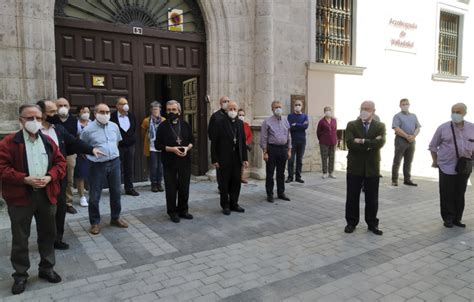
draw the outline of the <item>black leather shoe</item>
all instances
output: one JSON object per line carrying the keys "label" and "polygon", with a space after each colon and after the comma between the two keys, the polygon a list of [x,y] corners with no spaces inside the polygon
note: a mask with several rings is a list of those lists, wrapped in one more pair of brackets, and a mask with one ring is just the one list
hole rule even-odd
{"label": "black leather shoe", "polygon": [[267,201],[271,203],[275,202],[274,201],[274,199],[273,195],[267,195]]}
{"label": "black leather shoe", "polygon": [[193,219],[193,215],[192,215],[188,213],[182,213],[184,214],[179,214],[179,217],[185,219],[189,220]]}
{"label": "black leather shoe", "polygon": [[139,196],[140,194],[132,188],[133,189],[126,190],[125,193],[126,195],[135,196]]}
{"label": "black leather shoe", "polygon": [[457,221],[453,222],[453,225],[464,228],[466,227],[466,224],[460,222],[460,221]]}
{"label": "black leather shoe", "polygon": [[14,280],[14,283],[11,290],[13,295],[17,295],[23,293],[25,289],[27,281],[27,279],[16,279],[18,280]]}
{"label": "black leather shoe", "polygon": [[62,280],[60,276],[54,271],[44,272],[46,271],[40,271],[38,277],[42,279],[44,279],[51,283],[58,283]]}
{"label": "black leather shoe", "polygon": [[280,194],[282,195],[278,195],[278,198],[286,201],[291,201],[289,200],[291,199],[284,194]]}
{"label": "black leather shoe", "polygon": [[411,180],[407,181],[404,181],[404,185],[413,186],[417,186],[417,184],[412,182]]}
{"label": "black leather shoe", "polygon": [[383,230],[382,232],[378,227],[369,227],[368,230],[377,235],[381,235],[383,234]]}
{"label": "black leather shoe", "polygon": [[54,244],[54,248],[58,250],[68,250],[69,248],[69,244],[66,243],[62,241],[55,241]]}
{"label": "black leather shoe", "polygon": [[72,214],[76,214],[77,212],[77,211],[73,206],[67,205],[66,208],[66,212]]}
{"label": "black leather shoe", "polygon": [[163,188],[161,183],[158,183],[157,186],[158,192],[163,192],[164,190],[164,188]]}
{"label": "black leather shoe", "polygon": [[179,223],[180,222],[180,218],[176,215],[170,215],[170,220],[175,223]]}
{"label": "black leather shoe", "polygon": [[152,183],[151,186],[151,191],[154,192],[158,192],[158,187],[157,183]]}
{"label": "black leather shoe", "polygon": [[223,214],[227,216],[231,214],[231,213],[230,209],[226,208],[225,208],[222,210]]}
{"label": "black leather shoe", "polygon": [[286,183],[290,183],[294,180],[292,178],[288,177],[285,182]]}
{"label": "black leather shoe", "polygon": [[238,205],[237,206],[231,207],[231,209],[229,210],[236,212],[242,213],[245,212],[245,209],[241,207]]}
{"label": "black leather shoe", "polygon": [[448,228],[452,228],[454,224],[451,222],[445,221],[444,224],[445,227]]}
{"label": "black leather shoe", "polygon": [[357,226],[351,225],[348,224],[348,226],[347,224],[344,230],[345,233],[353,233],[356,227]]}
{"label": "black leather shoe", "polygon": [[304,180],[300,178],[298,178],[297,177],[296,182],[300,183],[304,183]]}

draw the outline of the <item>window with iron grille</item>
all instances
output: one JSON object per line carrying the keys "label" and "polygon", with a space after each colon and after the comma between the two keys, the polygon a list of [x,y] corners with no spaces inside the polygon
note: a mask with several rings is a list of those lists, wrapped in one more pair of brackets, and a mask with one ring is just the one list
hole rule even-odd
{"label": "window with iron grille", "polygon": [[316,62],[328,64],[345,65],[351,65],[352,23],[352,0],[316,0]]}
{"label": "window with iron grille", "polygon": [[453,75],[458,75],[458,52],[459,26],[460,16],[455,14],[450,13],[441,11],[440,14],[439,45],[438,56],[438,73],[442,74]]}

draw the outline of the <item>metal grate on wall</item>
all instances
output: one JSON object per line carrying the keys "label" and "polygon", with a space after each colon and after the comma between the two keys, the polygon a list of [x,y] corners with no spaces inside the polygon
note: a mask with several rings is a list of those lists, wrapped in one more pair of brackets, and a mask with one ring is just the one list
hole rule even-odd
{"label": "metal grate on wall", "polygon": [[351,65],[352,18],[352,0],[317,0],[316,5],[316,62],[340,65]]}
{"label": "metal grate on wall", "polygon": [[438,68],[438,72],[442,74],[457,75],[458,73],[458,49],[459,27],[459,23],[460,19],[459,15],[441,11],[440,16],[439,44]]}

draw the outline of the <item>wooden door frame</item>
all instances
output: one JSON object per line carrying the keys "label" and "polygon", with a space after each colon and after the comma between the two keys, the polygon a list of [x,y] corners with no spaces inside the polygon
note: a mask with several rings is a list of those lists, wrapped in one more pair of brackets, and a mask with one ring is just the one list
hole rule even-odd
{"label": "wooden door frame", "polygon": [[[207,105],[205,101],[207,82],[207,55],[206,40],[205,36],[201,34],[183,33],[177,33],[153,29],[154,28],[143,28],[142,35],[133,34],[133,27],[126,25],[71,19],[56,16],[54,20],[55,28],[70,28],[76,31],[80,30],[89,31],[108,32],[121,35],[127,35],[133,41],[132,56],[135,60],[131,66],[126,67],[115,64],[108,67],[114,70],[132,71],[132,90],[131,94],[134,102],[133,111],[137,117],[138,127],[141,123],[141,118],[148,114],[145,97],[145,74],[151,73],[160,74],[169,74],[197,76],[199,80],[198,90],[198,119],[199,127],[198,136],[201,138],[197,147],[199,155],[199,175],[204,175],[208,169],[207,118]],[[149,39],[156,39],[156,38],[174,41],[187,42],[201,45],[201,68],[198,70],[185,70],[173,69],[161,70],[157,67],[153,68],[144,66],[144,55],[140,50],[140,44]],[[62,71],[63,67],[68,66],[62,63],[58,55],[56,55],[57,85],[57,90],[59,95],[63,94],[65,89]],[[136,148],[138,153],[142,155],[143,144],[143,140],[139,137]],[[89,65],[84,65],[81,67],[100,69],[107,69],[107,68],[97,67],[92,63]],[[136,163],[135,167],[141,175],[143,170],[142,164],[138,165]],[[140,136],[140,131],[137,131],[137,135]],[[144,163],[143,159],[140,163]]]}

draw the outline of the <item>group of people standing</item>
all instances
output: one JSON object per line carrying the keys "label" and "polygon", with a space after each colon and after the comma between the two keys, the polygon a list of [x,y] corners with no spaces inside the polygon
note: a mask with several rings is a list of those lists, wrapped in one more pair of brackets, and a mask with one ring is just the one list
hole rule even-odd
{"label": "group of people standing", "polygon": [[[81,206],[88,206],[91,235],[99,235],[101,218],[99,204],[103,188],[108,187],[111,207],[110,226],[128,228],[128,223],[121,218],[121,185],[122,171],[125,194],[138,197],[132,182],[137,123],[126,98],[118,98],[115,113],[103,102],[93,108],[95,120],[91,120],[91,109],[80,106],[77,119],[69,114],[70,106],[66,99],[62,98],[55,101],[43,100],[34,105],[22,105],[18,111],[22,130],[7,136],[0,142],[0,176],[11,222],[12,238],[11,262],[14,268],[12,294],[19,294],[25,290],[29,268],[28,243],[32,218],[36,220],[38,236],[38,249],[40,254],[39,277],[53,283],[61,282],[61,277],[53,270],[55,263],[55,249],[69,249],[68,245],[63,239],[66,212],[73,213],[72,198],[73,179],[75,175]],[[179,223],[181,219],[193,219],[188,204],[191,173],[191,151],[194,145],[193,132],[190,125],[183,119],[181,105],[176,99],[166,102],[165,118],[161,116],[161,102],[150,103],[150,113],[141,124],[141,131],[144,142],[144,155],[149,158],[151,190],[155,192],[165,191],[167,212],[172,222]],[[365,220],[370,231],[377,235],[382,235],[377,217],[380,174],[380,150],[385,144],[386,128],[376,117],[374,101],[366,101],[361,104],[359,118],[348,123],[345,132],[345,142],[348,146],[346,185],[346,233],[353,233],[359,222],[359,207],[361,192],[365,195]],[[466,104],[458,103],[452,107],[451,121],[443,124],[437,129],[429,147],[433,161],[432,167],[439,168],[439,181],[441,214],[445,227],[465,227],[462,218],[467,181],[471,172],[474,147],[474,125],[464,120],[467,110]],[[208,130],[211,147],[211,161],[216,170],[222,213],[227,215],[246,212],[239,202],[241,183],[247,183],[245,178],[252,138],[250,126],[245,120],[245,110],[227,96],[219,99],[220,107],[211,117]],[[285,117],[282,102],[275,101],[271,103],[272,115],[263,121],[259,141],[266,167],[265,189],[268,202],[274,203],[274,175],[276,170],[277,199],[291,201],[285,192],[285,183],[296,182],[302,183],[302,164],[306,143],[306,133],[309,123],[308,116],[303,113],[303,102],[296,100],[291,114]],[[396,135],[391,185],[398,186],[398,172],[402,157],[404,161],[403,172],[405,186],[417,186],[412,180],[410,171],[415,149],[415,141],[421,127],[416,116],[410,112],[408,99],[401,99],[400,104],[401,111],[394,116],[392,126]],[[334,178],[334,160],[337,141],[337,124],[330,107],[325,107],[323,117],[319,120],[316,132],[320,144],[323,178]],[[85,196],[86,183],[89,189],[89,201]],[[285,181],[285,170],[288,160],[288,176]]]}

